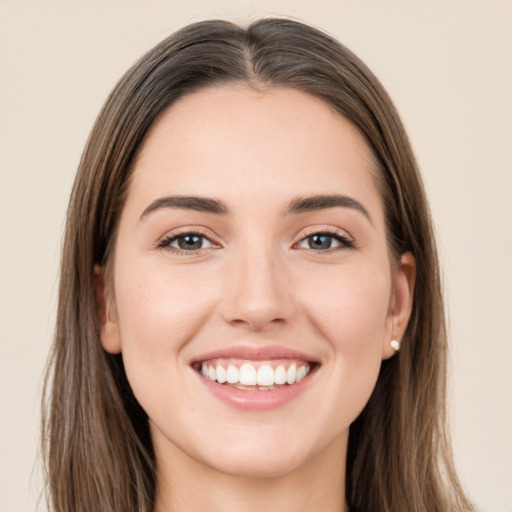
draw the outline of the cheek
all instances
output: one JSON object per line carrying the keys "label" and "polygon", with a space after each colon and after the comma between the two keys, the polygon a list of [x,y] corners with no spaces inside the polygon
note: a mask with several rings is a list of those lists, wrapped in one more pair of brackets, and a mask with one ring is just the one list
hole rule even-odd
{"label": "cheek", "polygon": [[170,272],[164,265],[158,263],[141,265],[136,272],[126,272],[119,264],[119,278],[116,284],[116,302],[123,346],[123,351],[128,345],[137,344],[146,350],[157,349],[160,345],[163,350],[168,350],[170,346],[176,347],[184,343],[194,330],[194,324],[199,324],[203,315],[207,312],[211,299],[212,289],[205,284],[208,280],[201,280],[200,276],[191,276],[187,270]]}
{"label": "cheek", "polygon": [[[182,348],[192,339],[203,326],[207,317],[211,314],[214,290],[209,286],[203,284],[209,282],[196,273],[195,278],[185,268],[180,271],[170,271],[169,267],[162,263],[146,262],[137,265],[137,271],[133,272],[129,266],[120,261],[116,269],[116,304],[121,340],[123,360],[127,377],[136,398],[151,418],[158,418],[160,423],[165,425],[172,421],[176,410],[185,415],[191,414],[193,400],[182,386],[188,377],[187,372],[188,366],[183,364]],[[183,390],[177,393],[171,391],[178,389]]]}
{"label": "cheek", "polygon": [[388,313],[391,284],[389,272],[385,269],[373,268],[369,265],[364,271],[348,268],[316,273],[314,283],[306,279],[300,286],[303,304],[315,320],[317,326],[336,349],[349,351],[361,349],[367,346],[379,345],[383,339]]}
{"label": "cheek", "polygon": [[201,285],[208,282],[199,277],[194,280],[187,270],[170,272],[168,267],[160,263],[146,262],[137,266],[137,272],[132,272],[120,262],[116,282],[116,306],[119,324],[123,359],[128,379],[137,398],[144,405],[160,400],[167,400],[164,390],[179,385],[185,377],[181,350],[195,335],[201,328],[209,314],[213,300],[211,287]]}
{"label": "cheek", "polygon": [[376,269],[369,267],[362,271],[352,272],[348,269],[338,269],[334,272],[317,273],[314,285],[305,281],[301,286],[304,291],[302,298],[303,307],[318,330],[334,365],[330,366],[333,382],[337,382],[341,404],[352,404],[357,415],[371,394],[380,370],[383,345],[386,341],[386,330],[391,284],[390,274],[382,265]]}

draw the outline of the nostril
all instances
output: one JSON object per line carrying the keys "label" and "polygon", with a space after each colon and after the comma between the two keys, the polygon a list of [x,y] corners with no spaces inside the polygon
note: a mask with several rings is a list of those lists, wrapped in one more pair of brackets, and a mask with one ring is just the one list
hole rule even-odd
{"label": "nostril", "polygon": [[264,317],[259,317],[253,316],[249,318],[236,318],[230,321],[233,326],[240,327],[244,327],[251,330],[264,332],[266,331],[270,331],[283,325],[287,322],[284,318],[276,318],[268,320],[268,319]]}
{"label": "nostril", "polygon": [[245,318],[234,318],[230,323],[237,324],[255,324],[259,323],[278,324],[284,323],[286,319],[277,317],[268,319],[263,315],[258,315],[253,312],[250,316],[246,316]]}
{"label": "nostril", "polygon": [[266,260],[265,263],[257,262],[250,266],[244,265],[243,269],[239,271],[235,268],[226,283],[226,293],[223,300],[219,305],[221,313],[225,321],[235,326],[251,328],[255,330],[263,330],[272,326],[274,328],[287,322],[294,312],[294,298],[290,291],[289,285],[285,281],[285,272],[277,272],[276,266]]}

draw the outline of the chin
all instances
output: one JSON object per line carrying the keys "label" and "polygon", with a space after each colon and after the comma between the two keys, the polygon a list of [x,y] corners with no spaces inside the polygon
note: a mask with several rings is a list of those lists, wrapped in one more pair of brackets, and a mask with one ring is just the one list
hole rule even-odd
{"label": "chin", "polygon": [[306,462],[306,458],[302,459],[296,454],[292,457],[287,456],[281,452],[277,458],[274,454],[263,453],[261,450],[258,455],[241,454],[233,454],[233,456],[224,458],[222,461],[217,461],[209,466],[217,472],[234,477],[253,479],[266,479],[277,478],[292,474],[296,471]]}
{"label": "chin", "polygon": [[200,462],[224,474],[244,478],[276,478],[295,473],[310,463],[321,452],[328,448],[322,443],[312,441],[317,437],[311,432],[301,432],[296,428],[280,429],[276,430],[267,425],[260,425],[259,429],[248,429],[243,436],[236,436],[236,432],[230,431],[226,437],[230,442],[221,446],[212,440],[200,450]]}

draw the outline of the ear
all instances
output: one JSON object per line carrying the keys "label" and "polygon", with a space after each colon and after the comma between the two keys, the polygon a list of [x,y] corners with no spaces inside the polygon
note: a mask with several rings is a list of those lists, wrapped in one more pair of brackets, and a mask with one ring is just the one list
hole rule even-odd
{"label": "ear", "polygon": [[399,265],[393,276],[393,285],[388,314],[386,321],[386,333],[383,342],[383,347],[382,358],[386,359],[391,357],[395,354],[395,350],[390,346],[393,339],[401,341],[409,321],[412,309],[416,274],[416,262],[414,256],[409,251],[401,255]]}
{"label": "ear", "polygon": [[115,306],[108,287],[105,283],[104,270],[100,265],[94,265],[94,282],[97,316],[100,322],[100,331],[101,343],[105,351],[112,354],[116,354],[121,352],[121,342]]}

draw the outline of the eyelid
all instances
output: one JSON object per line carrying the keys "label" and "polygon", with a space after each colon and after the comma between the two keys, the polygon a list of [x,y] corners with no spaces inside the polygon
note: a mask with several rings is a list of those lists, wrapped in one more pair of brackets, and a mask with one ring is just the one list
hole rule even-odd
{"label": "eyelid", "polygon": [[328,234],[338,236],[345,239],[352,241],[354,240],[352,236],[345,230],[337,227],[326,225],[317,225],[313,226],[310,226],[301,231],[297,238],[299,242],[302,239],[315,234]]}
{"label": "eyelid", "polygon": [[[214,246],[213,242],[207,237],[199,233],[187,233],[178,235],[168,238],[169,243],[165,246],[178,250],[182,250],[173,244],[183,238],[189,237],[191,236],[196,238],[200,238],[203,242],[203,246],[195,250],[196,251],[209,248]],[[184,252],[194,252],[193,248],[188,250],[184,250]],[[204,246],[204,242],[208,243],[207,247]]]}
{"label": "eyelid", "polygon": [[[197,254],[199,252],[213,248],[218,248],[222,247],[222,244],[215,240],[219,238],[213,235],[210,230],[201,226],[196,226],[184,226],[167,232],[156,241],[155,246],[156,249],[167,249],[170,251],[177,253],[183,253],[189,255]],[[202,248],[195,250],[186,251],[175,247],[169,246],[171,242],[178,238],[187,235],[194,235],[199,236],[207,240],[211,245],[211,247]]]}
{"label": "eyelid", "polygon": [[299,239],[292,245],[295,247],[309,237],[316,235],[321,235],[321,234],[330,236],[336,239],[340,244],[340,246],[321,251],[317,251],[311,248],[307,249],[316,253],[326,253],[335,251],[338,249],[347,249],[356,248],[355,239],[344,230],[331,226],[312,226],[307,228],[301,233]]}

